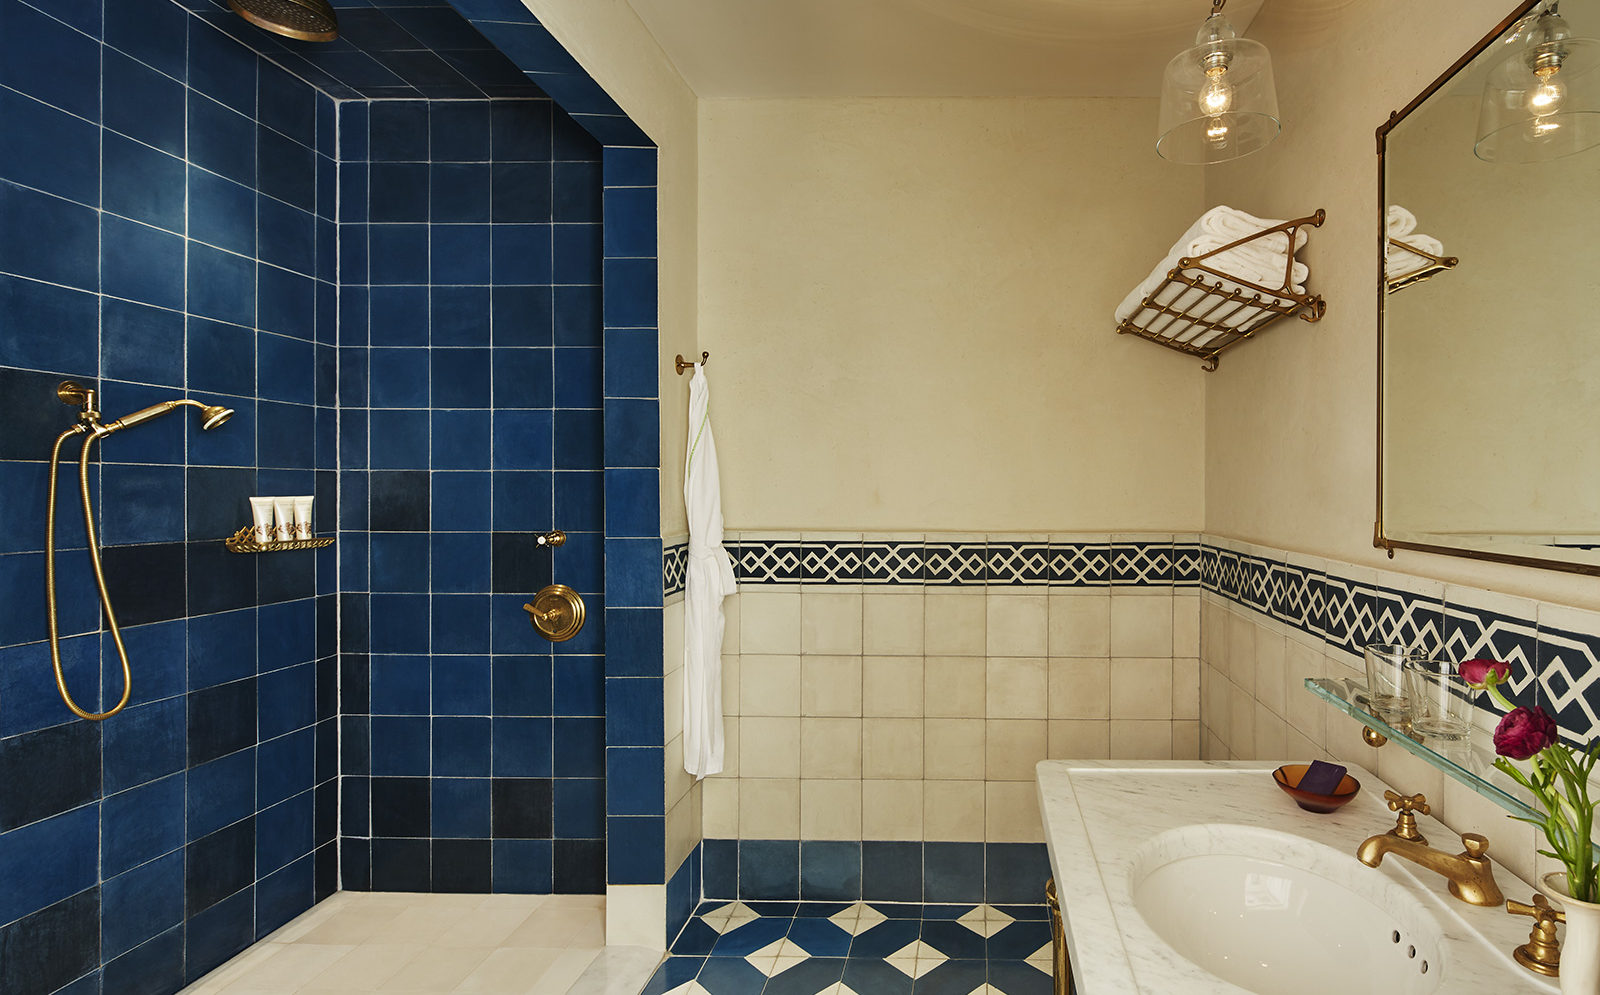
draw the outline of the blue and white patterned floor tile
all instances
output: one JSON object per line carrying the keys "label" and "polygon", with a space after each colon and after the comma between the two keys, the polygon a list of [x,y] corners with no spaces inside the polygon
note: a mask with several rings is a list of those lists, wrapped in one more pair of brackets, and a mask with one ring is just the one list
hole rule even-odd
{"label": "blue and white patterned floor tile", "polygon": [[1052,992],[1050,927],[1043,906],[921,905],[898,903],[831,903],[735,902],[704,904],[687,925],[641,995],[1048,995]]}

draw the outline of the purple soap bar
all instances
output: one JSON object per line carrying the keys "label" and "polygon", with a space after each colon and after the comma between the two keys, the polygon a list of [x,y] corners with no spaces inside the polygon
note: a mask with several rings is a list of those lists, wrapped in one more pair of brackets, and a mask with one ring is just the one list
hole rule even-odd
{"label": "purple soap bar", "polygon": [[1297,788],[1302,791],[1316,794],[1331,795],[1336,792],[1346,773],[1346,768],[1340,765],[1327,763],[1322,761],[1313,761],[1298,783]]}

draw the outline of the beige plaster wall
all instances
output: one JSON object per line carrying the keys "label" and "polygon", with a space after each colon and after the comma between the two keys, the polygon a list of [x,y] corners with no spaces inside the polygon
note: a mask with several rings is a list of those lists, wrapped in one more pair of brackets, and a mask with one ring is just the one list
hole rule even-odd
{"label": "beige plaster wall", "polygon": [[687,377],[676,376],[671,365],[674,354],[696,355],[697,217],[697,98],[625,0],[524,0],[525,4],[560,43],[658,145],[658,231],[662,423],[661,517],[664,536],[687,531],[682,495],[682,472],[686,433]]}
{"label": "beige plaster wall", "polygon": [[1125,292],[1143,278],[1202,207],[1202,172],[1168,165],[1150,151],[1154,101],[1126,99],[703,100],[700,118],[700,347],[709,350],[725,512],[729,528],[1031,531],[1196,530],[1202,518],[1204,376],[1197,361],[1113,332],[1112,311]]}
{"label": "beige plaster wall", "polygon": [[1329,218],[1302,255],[1312,268],[1312,286],[1328,300],[1328,316],[1318,325],[1280,325],[1226,356],[1220,370],[1207,379],[1205,488],[1206,532],[1274,546],[1552,601],[1592,607],[1600,604],[1600,588],[1571,575],[1402,551],[1391,562],[1371,546],[1375,506],[1377,167],[1374,129],[1511,11],[1511,0],[1420,0],[1402,5],[1369,0],[1268,3],[1249,31],[1272,50],[1286,130],[1276,143],[1255,156],[1206,171],[1206,200],[1282,217],[1325,207]]}

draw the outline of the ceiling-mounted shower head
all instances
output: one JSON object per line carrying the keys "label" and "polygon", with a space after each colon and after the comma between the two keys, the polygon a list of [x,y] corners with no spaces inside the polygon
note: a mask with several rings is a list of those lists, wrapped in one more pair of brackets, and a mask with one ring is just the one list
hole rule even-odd
{"label": "ceiling-mounted shower head", "polygon": [[229,7],[246,20],[265,30],[297,40],[325,42],[338,38],[338,21],[332,6],[325,0],[228,0]]}

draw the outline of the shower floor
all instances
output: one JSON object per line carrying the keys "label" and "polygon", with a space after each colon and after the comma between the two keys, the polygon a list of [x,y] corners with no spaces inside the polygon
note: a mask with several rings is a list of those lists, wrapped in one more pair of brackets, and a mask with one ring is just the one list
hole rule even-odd
{"label": "shower floor", "polygon": [[183,995],[297,995],[365,992],[450,993],[462,992],[564,995],[601,954],[606,942],[603,896],[541,895],[470,895],[339,892],[184,990]]}
{"label": "shower floor", "polygon": [[702,904],[641,994],[646,995],[1005,995],[1052,995],[1052,949],[1046,906],[932,905],[934,904],[734,902]]}

